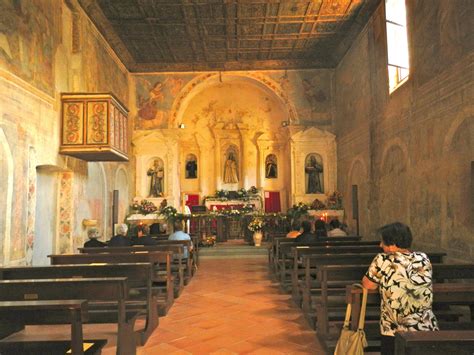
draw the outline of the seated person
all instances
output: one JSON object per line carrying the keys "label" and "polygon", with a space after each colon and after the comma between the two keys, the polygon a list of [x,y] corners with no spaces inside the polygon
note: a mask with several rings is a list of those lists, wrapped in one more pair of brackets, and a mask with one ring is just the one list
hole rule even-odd
{"label": "seated person", "polygon": [[301,228],[301,222],[299,221],[294,221],[291,226],[291,231],[285,236],[288,238],[295,238],[299,236],[302,233]]}
{"label": "seated person", "polygon": [[[168,240],[191,240],[190,236],[187,233],[183,232],[183,226],[181,221],[175,221],[174,226],[174,233],[170,234]],[[182,248],[184,249],[183,257],[186,258],[189,256],[189,251],[188,253],[187,247]],[[190,252],[192,249],[192,243],[191,248]]]}
{"label": "seated person", "polygon": [[299,243],[312,242],[317,241],[315,235],[311,233],[311,223],[308,221],[302,221],[301,223],[302,233],[297,237],[296,237],[294,241]]}
{"label": "seated person", "polygon": [[329,236],[328,235],[326,224],[323,220],[319,219],[318,218],[315,222],[315,232],[316,238],[325,237]]}
{"label": "seated person", "polygon": [[150,235],[157,235],[161,233],[160,223],[154,223],[150,225]]}
{"label": "seated person", "polygon": [[97,228],[90,228],[87,233],[88,235],[89,240],[84,243],[84,248],[101,247],[105,247],[107,244],[96,239],[100,238],[99,237],[99,232]]}
{"label": "seated person", "polygon": [[132,239],[132,244],[135,245],[145,245],[143,246],[150,245],[156,245],[159,243],[151,237],[149,233],[149,227],[146,225],[140,225],[138,229],[138,236],[133,238]]}
{"label": "seated person", "polygon": [[331,221],[329,224],[331,228],[332,229],[328,232],[328,236],[330,237],[343,236],[347,236],[347,234],[342,228],[342,226],[338,219],[333,219],[335,220],[331,220]]}
{"label": "seated person", "polygon": [[108,246],[110,247],[131,246],[132,244],[131,239],[127,237],[127,234],[128,228],[126,224],[117,224],[116,229],[116,235],[111,238],[108,242]]}

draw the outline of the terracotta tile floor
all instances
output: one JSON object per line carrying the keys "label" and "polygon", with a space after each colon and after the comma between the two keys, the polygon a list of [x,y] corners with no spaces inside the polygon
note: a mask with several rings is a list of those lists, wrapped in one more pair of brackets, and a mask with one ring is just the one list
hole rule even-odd
{"label": "terracotta tile floor", "polygon": [[324,354],[314,332],[306,323],[300,310],[291,303],[290,296],[280,292],[277,284],[272,283],[269,278],[266,258],[259,257],[252,259],[202,259],[200,267],[196,275],[175,303],[167,316],[160,319],[160,325],[144,347],[139,348],[138,354],[292,354]]}
{"label": "terracotta tile floor", "polygon": [[[248,259],[202,259],[198,272],[174,304],[166,317],[161,317],[159,326],[148,340],[145,346],[138,348],[137,355],[174,354],[217,354],[221,355],[234,354],[324,354],[314,332],[306,323],[300,310],[290,302],[290,296],[280,292],[277,285],[269,280],[266,257]],[[69,326],[30,326],[23,332],[13,336],[19,340],[26,336],[30,339],[47,335],[52,339],[64,339],[70,333]],[[108,338],[108,343],[102,353],[106,355],[112,355],[116,352],[114,332],[116,328],[110,325],[84,325],[84,338]]]}

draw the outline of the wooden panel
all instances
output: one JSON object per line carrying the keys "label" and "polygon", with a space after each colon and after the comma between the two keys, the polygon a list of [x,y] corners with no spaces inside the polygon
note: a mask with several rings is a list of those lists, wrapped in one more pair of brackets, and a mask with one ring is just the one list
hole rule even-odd
{"label": "wooden panel", "polygon": [[69,102],[63,104],[63,114],[62,137],[62,144],[69,145],[76,145],[84,143],[84,129],[83,120],[84,110],[84,106],[82,102]]}
{"label": "wooden panel", "polygon": [[106,101],[91,101],[87,103],[87,144],[107,144],[107,121],[108,105]]}

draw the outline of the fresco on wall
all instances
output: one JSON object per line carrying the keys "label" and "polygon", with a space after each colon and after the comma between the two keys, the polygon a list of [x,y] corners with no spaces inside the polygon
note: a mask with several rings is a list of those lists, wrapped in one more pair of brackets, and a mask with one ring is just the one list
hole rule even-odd
{"label": "fresco on wall", "polygon": [[332,80],[331,71],[327,70],[303,70],[297,71],[274,72],[270,76],[279,83],[281,87],[287,94],[294,103],[297,110],[299,119],[301,124],[306,124],[329,125],[332,123],[331,118],[331,80]]}
{"label": "fresco on wall", "polygon": [[135,129],[143,129],[167,128],[169,113],[175,99],[181,90],[195,75],[191,74],[183,75],[156,75],[138,76],[136,79],[136,96],[137,116],[135,120]]}
{"label": "fresco on wall", "polygon": [[[83,68],[84,81],[87,92],[112,92],[127,108],[129,99],[128,90],[128,84],[127,73],[121,69],[118,65],[112,58],[104,47],[102,40],[94,36],[85,36],[83,50],[82,49],[84,63]],[[83,30],[87,32],[92,32],[87,23]]]}
{"label": "fresco on wall", "polygon": [[33,252],[33,247],[35,231],[35,220],[36,192],[36,152],[34,148],[30,146],[29,150],[28,171],[28,175],[27,210],[27,219],[26,242],[26,264],[31,266],[32,262]]}
{"label": "fresco on wall", "polygon": [[56,32],[60,25],[55,16],[61,11],[59,7],[62,2],[52,1],[26,1],[0,0],[0,65],[44,92],[50,95],[54,94],[54,74],[53,63],[55,48],[58,41]]}
{"label": "fresco on wall", "polygon": [[73,188],[72,190],[73,177],[72,173],[67,172],[60,175],[59,202],[58,241],[57,239],[58,247],[55,249],[61,254],[71,252],[72,236],[73,200]]}

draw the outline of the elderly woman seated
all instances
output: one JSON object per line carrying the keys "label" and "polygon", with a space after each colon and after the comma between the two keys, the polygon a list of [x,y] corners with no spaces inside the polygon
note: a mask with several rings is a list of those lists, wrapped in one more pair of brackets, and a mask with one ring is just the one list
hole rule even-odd
{"label": "elderly woman seated", "polygon": [[116,227],[116,235],[111,238],[108,242],[108,246],[114,246],[112,247],[123,246],[129,246],[133,245],[131,240],[127,235],[128,228],[126,224],[117,224]]}
{"label": "elderly woman seated", "polygon": [[87,233],[88,235],[89,240],[83,244],[85,248],[98,247],[103,247],[107,244],[98,240],[99,236],[99,232],[97,228],[90,228]]}

